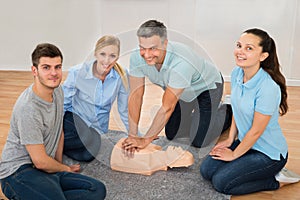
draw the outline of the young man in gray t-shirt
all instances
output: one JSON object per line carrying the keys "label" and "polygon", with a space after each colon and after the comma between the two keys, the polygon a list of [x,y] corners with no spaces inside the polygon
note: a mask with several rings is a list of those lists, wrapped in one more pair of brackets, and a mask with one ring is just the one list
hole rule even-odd
{"label": "young man in gray t-shirt", "polygon": [[95,179],[75,173],[80,171],[80,165],[74,165],[68,166],[62,163],[63,140],[64,136],[62,131],[63,115],[63,93],[60,85],[62,78],[62,63],[63,57],[59,49],[52,44],[44,43],[37,46],[32,54],[32,59],[33,65],[31,69],[34,76],[34,83],[23,92],[18,99],[14,107],[10,124],[10,129],[7,140],[2,153],[2,159],[0,163],[0,171],[1,187],[4,194],[10,199],[74,199],[75,197],[81,199],[104,199],[106,195],[106,189],[103,183]]}

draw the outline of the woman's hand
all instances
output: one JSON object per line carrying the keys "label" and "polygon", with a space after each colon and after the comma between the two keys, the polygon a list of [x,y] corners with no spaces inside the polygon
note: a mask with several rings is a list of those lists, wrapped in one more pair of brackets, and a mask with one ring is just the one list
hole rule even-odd
{"label": "woman's hand", "polygon": [[232,144],[232,140],[228,138],[228,139],[222,141],[216,144],[212,150],[213,152],[214,149],[221,148],[226,148],[231,146]]}
{"label": "woman's hand", "polygon": [[220,142],[216,144],[216,146],[211,150],[212,151],[208,154],[212,156],[212,158],[219,160],[227,161],[231,161],[235,159],[233,151],[229,148],[232,144],[233,141],[229,138],[227,138],[227,139]]}
{"label": "woman's hand", "polygon": [[234,156],[234,152],[230,149],[226,147],[222,147],[218,148],[215,148],[211,151],[209,155],[213,156],[211,157],[217,160],[227,161],[231,161],[237,159]]}

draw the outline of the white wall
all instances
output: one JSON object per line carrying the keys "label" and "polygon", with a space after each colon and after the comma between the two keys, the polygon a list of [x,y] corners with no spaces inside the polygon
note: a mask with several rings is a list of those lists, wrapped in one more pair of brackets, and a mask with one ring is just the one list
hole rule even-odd
{"label": "white wall", "polygon": [[136,30],[141,23],[152,18],[163,21],[168,28],[169,40],[179,40],[195,47],[204,56],[208,57],[215,62],[227,80],[234,65],[233,52],[235,43],[242,31],[249,28],[256,27],[266,30],[276,41],[280,62],[289,85],[300,85],[300,48],[300,38],[295,36],[300,35],[300,0],[187,0],[62,0],[29,0],[25,1],[9,0],[0,0],[0,70],[28,70],[31,64],[30,55],[37,43],[44,42],[51,42],[59,46],[65,56],[64,65],[65,71],[71,66],[82,62],[91,57],[94,45],[98,38],[105,34],[117,34],[121,40],[121,49],[122,55],[119,61],[127,68],[130,51],[137,46]]}
{"label": "white wall", "polygon": [[102,21],[100,11],[102,2],[98,0],[30,0],[23,1],[15,0],[0,0],[0,24],[1,28],[0,35],[0,69],[19,70],[30,70],[31,60],[31,53],[37,44],[43,42],[50,42],[56,44],[62,51],[65,58],[64,64],[68,69],[68,66],[73,65],[84,60],[90,50],[101,33],[101,25]]}

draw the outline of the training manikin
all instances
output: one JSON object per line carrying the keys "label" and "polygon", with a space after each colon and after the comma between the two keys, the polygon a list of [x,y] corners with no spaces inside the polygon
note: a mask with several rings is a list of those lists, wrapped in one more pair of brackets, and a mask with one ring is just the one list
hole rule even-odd
{"label": "training manikin", "polygon": [[111,159],[110,163],[113,170],[125,172],[130,173],[134,173],[146,175],[150,175],[157,171],[162,170],[166,171],[170,166],[170,168],[177,167],[188,167],[194,163],[194,159],[192,154],[188,151],[184,150],[180,147],[169,146],[166,151],[162,150],[161,146],[150,143],[146,148],[142,149],[137,152],[135,152],[133,157],[127,156],[122,148],[122,142],[126,139],[122,137],[114,147],[111,155]]}

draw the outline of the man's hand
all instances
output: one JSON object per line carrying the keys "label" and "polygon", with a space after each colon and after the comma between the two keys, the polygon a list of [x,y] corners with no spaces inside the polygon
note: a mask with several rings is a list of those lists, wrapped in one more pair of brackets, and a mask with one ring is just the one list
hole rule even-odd
{"label": "man's hand", "polygon": [[134,136],[133,136],[129,136],[127,139],[126,138],[122,144],[122,148],[125,150],[133,149],[134,148],[138,150],[141,149],[145,148],[149,143],[151,143],[152,140],[142,137]]}
{"label": "man's hand", "polygon": [[74,164],[76,165],[71,165],[69,166],[72,173],[73,172],[80,172],[80,165],[78,164]]}
{"label": "man's hand", "polygon": [[129,135],[127,139],[124,140],[122,144],[122,148],[123,148],[125,152],[124,152],[126,156],[131,157],[133,157],[135,152],[135,151],[139,151],[140,149],[144,149],[146,146],[152,142],[152,140],[151,138],[147,138],[135,136]]}

